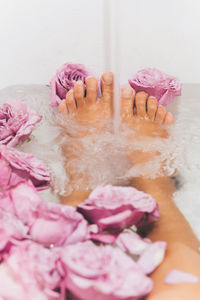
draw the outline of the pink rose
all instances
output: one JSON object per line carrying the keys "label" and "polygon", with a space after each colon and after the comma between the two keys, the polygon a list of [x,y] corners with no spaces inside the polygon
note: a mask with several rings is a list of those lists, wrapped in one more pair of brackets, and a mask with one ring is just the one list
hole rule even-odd
{"label": "pink rose", "polygon": [[110,246],[97,246],[90,242],[80,243],[65,247],[61,252],[61,258],[66,270],[66,288],[75,296],[84,300],[91,300],[95,299],[104,300],[139,299],[145,296],[152,290],[153,284],[152,280],[145,275],[134,261],[122,251],[118,248],[114,248]]}
{"label": "pink rose", "polygon": [[5,145],[14,146],[20,142],[24,141],[29,137],[33,130],[36,124],[40,121],[42,117],[37,114],[34,110],[30,110],[24,102],[20,100],[11,100],[4,104],[0,109],[0,143]]}
{"label": "pink rose", "polygon": [[2,210],[0,210],[0,252],[9,250],[10,246],[12,245],[16,242],[24,239],[27,238],[28,227],[23,224],[20,220],[13,215]]}
{"label": "pink rose", "polygon": [[176,78],[168,75],[162,72],[157,69],[152,68],[148,68],[140,71],[136,73],[136,74],[133,78],[129,80],[129,83],[133,89],[137,92],[142,91],[146,92],[149,96],[153,96],[157,98],[159,104],[165,106],[169,104],[173,100],[175,96],[180,96],[181,94],[181,86],[179,80]]}
{"label": "pink rose", "polygon": [[60,294],[54,291],[59,287],[61,283],[63,272],[61,265],[59,261],[59,257],[56,252],[45,248],[37,244],[30,242],[25,242],[17,246],[12,247],[9,254],[5,255],[3,263],[0,266],[0,276],[1,280],[0,291],[0,298],[12,300],[10,299],[20,300],[24,299],[35,300],[46,300],[61,299]]}
{"label": "pink rose", "polygon": [[156,202],[151,196],[131,187],[119,187],[108,185],[104,187],[99,186],[95,189],[85,201],[78,206],[78,211],[82,213],[86,218],[89,222],[97,224],[100,230],[100,231],[107,230],[120,230],[124,228],[135,224],[138,228],[142,225],[146,225],[158,219],[159,217],[158,207]]}
{"label": "pink rose", "polygon": [[24,180],[30,179],[37,189],[38,190],[42,190],[48,188],[50,183],[50,174],[42,162],[37,159],[31,154],[26,153],[15,150],[14,148],[3,145],[0,145],[0,189],[5,189],[18,183]]}
{"label": "pink rose", "polygon": [[55,76],[51,79],[51,92],[50,105],[53,106],[58,106],[62,100],[66,97],[66,93],[71,89],[73,88],[75,83],[79,80],[83,81],[85,83],[86,76],[87,77],[91,75],[92,75],[91,72],[86,69],[84,65],[78,64],[73,64],[67,63],[62,66],[57,72]]}
{"label": "pink rose", "polygon": [[28,227],[28,237],[33,240],[46,246],[54,245],[58,246],[72,244],[89,238],[88,227],[87,221],[72,207],[48,202],[41,199],[39,195],[32,185],[31,183],[23,182],[11,188],[0,199],[0,208],[12,214],[20,220]]}

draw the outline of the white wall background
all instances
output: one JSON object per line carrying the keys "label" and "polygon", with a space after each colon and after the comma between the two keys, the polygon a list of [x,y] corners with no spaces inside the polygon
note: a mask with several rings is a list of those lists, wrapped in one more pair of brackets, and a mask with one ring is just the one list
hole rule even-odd
{"label": "white wall background", "polygon": [[[57,68],[69,61],[82,63],[99,72],[104,71],[103,8],[104,0],[0,0],[0,88],[15,84],[48,83]],[[158,68],[172,75],[178,76],[182,82],[200,82],[200,0],[120,0],[120,9],[121,79],[124,83],[128,77],[139,69],[149,66]]]}

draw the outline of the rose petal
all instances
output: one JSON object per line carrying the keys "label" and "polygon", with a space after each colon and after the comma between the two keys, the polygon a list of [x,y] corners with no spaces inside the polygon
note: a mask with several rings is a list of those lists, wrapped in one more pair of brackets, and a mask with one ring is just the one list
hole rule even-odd
{"label": "rose petal", "polygon": [[174,269],[170,271],[165,278],[165,283],[170,284],[190,283],[197,283],[199,282],[199,278],[195,275],[190,273],[181,271],[179,270]]}

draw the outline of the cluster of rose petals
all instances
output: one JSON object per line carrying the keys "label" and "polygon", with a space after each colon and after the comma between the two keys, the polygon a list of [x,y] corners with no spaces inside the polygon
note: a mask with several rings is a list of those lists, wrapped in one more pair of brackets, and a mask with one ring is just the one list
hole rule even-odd
{"label": "cluster of rose petals", "polygon": [[85,83],[85,80],[87,76],[92,75],[86,68],[84,65],[80,64],[73,64],[67,63],[62,66],[57,72],[55,76],[51,79],[51,90],[50,105],[53,106],[58,106],[60,103],[65,97],[67,92],[74,87],[74,84],[79,80],[80,80]]}
{"label": "cluster of rose petals", "polygon": [[165,278],[165,283],[170,284],[190,283],[194,283],[194,284],[199,282],[199,278],[195,275],[187,272],[184,272],[180,270],[178,270],[174,269],[170,271]]}
{"label": "cluster of rose petals", "polygon": [[149,96],[153,96],[157,98],[159,104],[165,106],[172,102],[175,96],[180,96],[181,94],[181,86],[179,80],[176,78],[168,75],[154,68],[148,68],[140,71],[136,73],[136,74],[133,78],[129,80],[129,83],[133,89],[137,92],[142,91],[146,92]]}
{"label": "cluster of rose petals", "polygon": [[37,242],[45,246],[62,246],[79,242],[88,238],[88,228],[87,221],[72,207],[44,201],[39,195],[30,182],[22,182],[12,188],[0,198],[0,208],[12,214],[19,219],[22,223],[28,227],[28,237]]}
{"label": "cluster of rose petals", "polygon": [[21,221],[12,214],[6,212],[2,210],[0,210],[0,252],[7,251],[9,250],[10,246],[14,244],[18,241],[19,241],[23,240],[27,238],[28,227],[24,225]]}
{"label": "cluster of rose petals", "polygon": [[38,190],[42,190],[48,188],[51,180],[49,172],[42,162],[37,159],[31,154],[26,153],[18,151],[11,147],[4,145],[0,145],[0,189],[6,189],[24,180],[30,179],[34,185]]}
{"label": "cluster of rose petals", "polygon": [[0,264],[0,275],[1,279],[0,292],[0,296],[4,299],[13,299],[17,300],[28,299],[33,300],[37,299],[40,300],[61,299],[60,294],[55,291],[61,284],[62,276],[64,275],[58,254],[54,251],[50,250],[32,242],[27,241],[11,248],[9,255],[4,255],[3,259],[3,263]]}
{"label": "cluster of rose petals", "polygon": [[141,224],[146,225],[152,222],[157,220],[159,217],[158,207],[156,202],[151,196],[131,187],[120,187],[108,185],[103,187],[101,186],[97,187],[83,203],[79,204],[78,211],[82,213],[89,222],[93,223],[98,225],[100,231],[109,230],[113,230],[118,231],[125,228],[130,226],[135,225],[139,228]]}
{"label": "cluster of rose petals", "polygon": [[118,248],[114,248],[110,246],[95,246],[92,242],[88,241],[65,247],[61,254],[61,259],[66,269],[66,274],[65,281],[67,289],[75,296],[84,300],[93,299],[113,300],[130,299],[139,299],[145,296],[152,290],[153,284],[152,280],[145,275],[137,264],[121,250]]}
{"label": "cluster of rose petals", "polygon": [[0,109],[0,143],[5,145],[14,146],[20,142],[24,141],[29,137],[33,130],[36,124],[40,121],[42,117],[37,114],[34,110],[30,110],[24,102],[20,100],[11,100],[1,106]]}

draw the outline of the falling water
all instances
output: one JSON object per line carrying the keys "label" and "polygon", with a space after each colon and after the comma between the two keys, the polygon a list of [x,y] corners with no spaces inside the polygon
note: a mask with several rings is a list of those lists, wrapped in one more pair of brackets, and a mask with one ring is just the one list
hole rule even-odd
{"label": "falling water", "polygon": [[114,82],[114,99],[113,103],[114,115],[114,123],[113,121],[115,135],[119,133],[120,119],[120,50],[119,27],[120,18],[119,13],[119,0],[104,0],[104,47],[105,55],[104,53],[105,59],[105,71],[113,71],[115,77]]}

